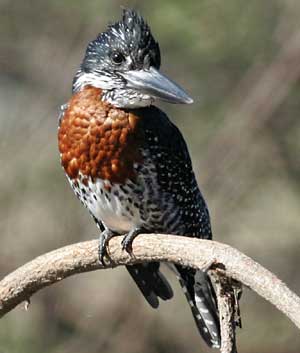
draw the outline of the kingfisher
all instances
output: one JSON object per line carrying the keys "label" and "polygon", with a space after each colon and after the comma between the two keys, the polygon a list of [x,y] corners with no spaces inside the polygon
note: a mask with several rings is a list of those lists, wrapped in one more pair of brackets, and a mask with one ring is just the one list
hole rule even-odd
{"label": "kingfisher", "polygon": [[[72,88],[72,98],[62,107],[59,120],[58,139],[61,163],[70,184],[78,198],[89,211],[99,228],[99,260],[103,262],[107,255],[107,244],[112,237],[122,235],[122,249],[131,252],[132,240],[141,233],[164,233],[206,239],[211,239],[212,235],[209,212],[204,199],[198,187],[186,143],[180,131],[169,119],[166,114],[154,105],[158,100],[176,104],[189,104],[194,101],[183,89],[159,71],[161,60],[159,44],[154,38],[148,25],[141,15],[134,10],[124,8],[121,20],[111,25],[88,44],[83,60],[74,78]],[[220,348],[220,326],[215,291],[207,273],[178,265],[172,265],[189,304],[198,329],[205,342],[211,347]],[[173,298],[173,291],[165,276],[161,273],[159,261],[127,266],[128,271],[147,301],[154,308],[158,308],[160,300],[167,300]]]}

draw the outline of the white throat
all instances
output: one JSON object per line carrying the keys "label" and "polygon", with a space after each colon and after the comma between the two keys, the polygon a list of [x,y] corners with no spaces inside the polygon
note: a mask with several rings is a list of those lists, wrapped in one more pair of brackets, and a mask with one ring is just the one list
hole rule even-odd
{"label": "white throat", "polygon": [[130,89],[114,89],[112,90],[103,90],[102,101],[106,101],[115,106],[119,108],[126,108],[131,109],[149,106],[154,103],[154,98],[148,95],[140,93],[134,90]]}
{"label": "white throat", "polygon": [[[102,75],[101,76],[94,73],[83,73],[78,76],[75,82],[73,88],[75,92],[82,90],[85,86],[90,85],[97,88],[101,89],[103,93],[102,100],[107,102],[119,108],[126,108],[131,109],[149,106],[154,103],[155,99],[149,95],[139,92],[135,90],[124,87],[122,87],[123,82],[121,80],[119,83],[112,79],[108,76]],[[119,84],[121,88],[115,88]]]}

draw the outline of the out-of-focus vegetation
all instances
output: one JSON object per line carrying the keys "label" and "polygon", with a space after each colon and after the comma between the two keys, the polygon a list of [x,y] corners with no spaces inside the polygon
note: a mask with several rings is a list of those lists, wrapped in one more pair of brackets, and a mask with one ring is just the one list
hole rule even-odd
{"label": "out-of-focus vegetation", "polygon": [[[121,15],[120,5],[133,6],[139,9],[150,24],[162,50],[162,70],[186,88],[196,100],[192,106],[162,106],[183,132],[190,148],[197,177],[210,208],[215,239],[231,244],[251,256],[277,274],[294,290],[300,294],[299,264],[300,242],[300,121],[299,117],[300,105],[300,2],[295,0],[198,0],[106,1],[100,0],[4,1],[0,2],[1,64],[0,97],[0,232],[1,236],[0,259],[1,277],[38,255],[67,244],[97,236],[97,229],[87,213],[76,199],[60,168],[56,137],[58,106],[70,98],[72,78],[83,56],[87,43],[110,22],[117,20]],[[64,281],[35,295],[28,312],[21,306],[0,321],[0,353],[27,353],[162,352],[208,352],[197,333],[185,299],[174,279],[175,299],[162,305],[157,312],[149,308],[123,268],[82,275]],[[243,329],[238,332],[238,343],[242,352],[299,353],[300,335],[294,326],[273,307],[246,289],[242,301]]]}

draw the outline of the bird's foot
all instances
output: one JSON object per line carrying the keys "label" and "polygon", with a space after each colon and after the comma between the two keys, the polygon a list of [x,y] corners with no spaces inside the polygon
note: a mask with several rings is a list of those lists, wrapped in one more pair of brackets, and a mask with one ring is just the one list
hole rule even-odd
{"label": "bird's foot", "polygon": [[99,237],[98,252],[98,256],[99,262],[103,265],[105,265],[104,258],[105,255],[108,255],[107,250],[107,246],[109,241],[115,234],[111,231],[109,229],[105,229],[100,235]]}
{"label": "bird's foot", "polygon": [[132,254],[132,245],[133,241],[136,237],[137,236],[142,233],[142,229],[140,228],[135,228],[130,231],[130,232],[126,234],[122,240],[121,245],[122,243],[122,250],[124,250],[130,254]]}

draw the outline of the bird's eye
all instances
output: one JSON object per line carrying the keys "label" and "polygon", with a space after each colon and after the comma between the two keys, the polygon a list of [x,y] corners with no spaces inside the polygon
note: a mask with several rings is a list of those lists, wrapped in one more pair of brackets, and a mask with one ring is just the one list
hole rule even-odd
{"label": "bird's eye", "polygon": [[126,60],[125,59],[125,58],[123,54],[119,52],[113,52],[111,55],[111,59],[114,64],[119,65]]}

